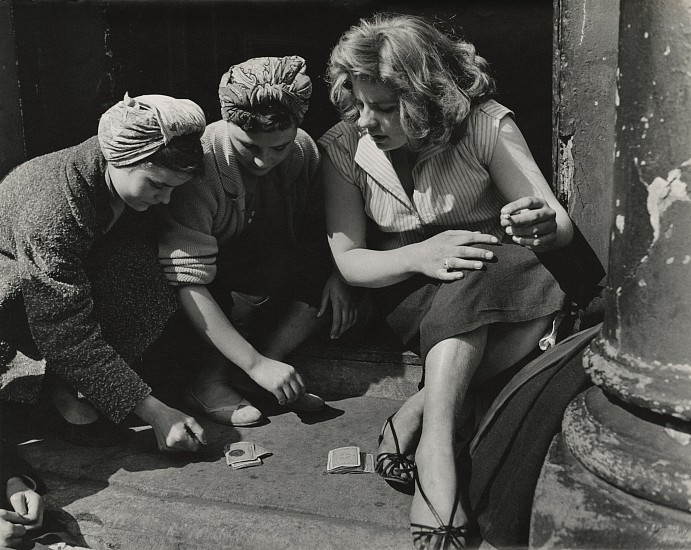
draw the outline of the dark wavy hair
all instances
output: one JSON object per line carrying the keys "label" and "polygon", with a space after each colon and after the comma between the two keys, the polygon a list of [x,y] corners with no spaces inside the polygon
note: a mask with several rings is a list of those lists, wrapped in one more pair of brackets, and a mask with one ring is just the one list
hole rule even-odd
{"label": "dark wavy hair", "polygon": [[271,132],[289,129],[300,126],[300,121],[287,109],[279,104],[270,103],[266,105],[258,105],[252,111],[248,111],[246,119],[238,123],[239,127],[246,132]]}
{"label": "dark wavy hair", "polygon": [[200,175],[203,173],[203,151],[199,134],[194,133],[175,137],[167,144],[151,155],[145,158],[142,162],[149,162],[155,165],[172,170]]}
{"label": "dark wavy hair", "polygon": [[380,81],[391,87],[398,97],[402,127],[409,139],[420,146],[458,142],[462,135],[465,120],[472,106],[490,98],[495,91],[495,81],[490,75],[487,61],[476,53],[475,47],[470,43],[445,34],[421,17],[383,13],[363,20],[345,32],[331,53],[327,77],[330,87],[330,99],[339,111],[343,120],[355,123],[359,117],[352,91],[352,79],[359,78]]}

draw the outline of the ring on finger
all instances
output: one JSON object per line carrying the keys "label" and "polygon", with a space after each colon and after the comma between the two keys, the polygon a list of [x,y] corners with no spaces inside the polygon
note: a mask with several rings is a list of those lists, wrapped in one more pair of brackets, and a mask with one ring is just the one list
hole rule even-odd
{"label": "ring on finger", "polygon": [[536,227],[533,227],[532,229],[533,235],[536,239],[538,236],[538,228]]}
{"label": "ring on finger", "polygon": [[448,272],[449,268],[449,258],[445,258],[444,261],[444,267]]}

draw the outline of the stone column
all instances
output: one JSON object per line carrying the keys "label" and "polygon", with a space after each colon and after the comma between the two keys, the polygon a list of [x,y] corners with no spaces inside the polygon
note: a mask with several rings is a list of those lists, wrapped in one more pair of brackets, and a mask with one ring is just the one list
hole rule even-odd
{"label": "stone column", "polygon": [[618,40],[619,0],[553,0],[553,189],[598,256],[603,265],[607,265],[609,244],[608,231],[612,221],[611,209],[616,107],[615,102]]}
{"label": "stone column", "polygon": [[577,397],[568,407],[563,421],[563,435],[556,438],[548,454],[536,492],[531,529],[531,548],[691,548],[691,197],[688,190],[691,183],[691,0],[622,0],[620,21],[617,124],[614,181],[614,221],[611,233],[607,304],[603,329],[584,357],[584,365],[596,386]]}

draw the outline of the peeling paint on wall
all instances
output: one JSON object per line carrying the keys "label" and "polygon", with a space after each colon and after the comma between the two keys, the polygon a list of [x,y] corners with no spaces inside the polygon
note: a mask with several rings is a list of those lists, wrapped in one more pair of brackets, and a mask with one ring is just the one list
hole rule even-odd
{"label": "peeling paint on wall", "polygon": [[617,215],[615,221],[616,226],[620,233],[624,233],[625,221],[625,216],[621,215]]}
{"label": "peeling paint on wall", "polygon": [[688,446],[691,442],[691,434],[684,433],[671,428],[665,428],[664,431],[667,435],[678,443],[683,446]]}
{"label": "peeling paint on wall", "polygon": [[668,174],[666,179],[657,176],[647,187],[648,194],[647,201],[647,207],[650,217],[650,222],[654,233],[651,245],[655,243],[659,239],[660,231],[660,222],[666,210],[673,204],[678,201],[691,202],[691,198],[688,193],[687,184],[681,180],[682,168],[691,166],[691,158],[683,163],[679,169],[671,170]]}
{"label": "peeling paint on wall", "polygon": [[573,135],[559,135],[559,166],[560,176],[558,180],[557,196],[564,204],[569,204],[569,200],[573,193],[574,181],[574,160],[572,151],[573,147]]}

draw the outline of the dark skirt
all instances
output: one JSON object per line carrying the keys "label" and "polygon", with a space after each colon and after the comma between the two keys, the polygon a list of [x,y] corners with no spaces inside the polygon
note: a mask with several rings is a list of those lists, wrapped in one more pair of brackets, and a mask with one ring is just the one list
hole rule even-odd
{"label": "dark skirt", "polygon": [[519,245],[507,243],[486,247],[494,252],[496,258],[481,270],[464,272],[464,278],[453,282],[445,283],[422,276],[416,276],[400,283],[374,291],[375,306],[404,346],[420,354],[424,361],[429,350],[439,342],[484,326],[496,323],[513,323],[533,320],[556,312],[564,307],[565,295],[552,275],[541,263],[533,252]]}

